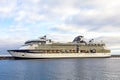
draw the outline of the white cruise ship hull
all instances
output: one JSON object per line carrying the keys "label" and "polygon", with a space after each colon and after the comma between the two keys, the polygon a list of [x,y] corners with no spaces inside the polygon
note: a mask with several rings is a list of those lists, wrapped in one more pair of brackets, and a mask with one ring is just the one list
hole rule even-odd
{"label": "white cruise ship hull", "polygon": [[22,58],[97,58],[95,57],[100,58],[109,57],[112,55],[109,53],[31,53],[17,52],[10,52],[10,53],[13,57]]}

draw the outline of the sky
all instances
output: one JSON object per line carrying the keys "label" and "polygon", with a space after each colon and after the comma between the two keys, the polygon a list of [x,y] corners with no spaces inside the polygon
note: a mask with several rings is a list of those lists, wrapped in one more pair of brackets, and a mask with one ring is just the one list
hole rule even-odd
{"label": "sky", "polygon": [[103,40],[106,44],[108,48],[112,50],[112,54],[120,53],[120,4],[120,0],[0,0],[0,52],[4,49],[5,52],[8,49],[17,48],[21,46],[27,40],[35,39],[41,36],[46,35],[54,41],[70,42],[71,41],[77,36],[79,35],[83,35],[86,39],[90,39],[93,38],[97,40]]}

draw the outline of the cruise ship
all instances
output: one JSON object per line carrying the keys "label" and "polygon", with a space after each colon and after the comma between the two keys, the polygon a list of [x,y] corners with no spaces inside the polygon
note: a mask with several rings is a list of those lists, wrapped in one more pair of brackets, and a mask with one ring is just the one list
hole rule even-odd
{"label": "cruise ship", "polygon": [[98,41],[97,43],[94,39],[88,40],[88,41],[84,39],[84,36],[78,36],[73,39],[73,41],[64,43],[60,42],[55,42],[50,39],[46,39],[48,38],[46,36],[42,36],[35,40],[30,40],[25,42],[25,43],[20,49],[14,50],[8,50],[8,51],[13,57],[18,58],[97,58],[95,57],[99,58],[110,57],[111,55],[110,50],[106,48],[106,46],[104,42],[102,41]]}

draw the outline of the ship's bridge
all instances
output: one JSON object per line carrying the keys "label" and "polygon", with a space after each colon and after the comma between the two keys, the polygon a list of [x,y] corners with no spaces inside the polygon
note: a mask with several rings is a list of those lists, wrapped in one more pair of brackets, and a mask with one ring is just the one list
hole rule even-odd
{"label": "ship's bridge", "polygon": [[47,39],[46,36],[42,36],[44,37],[40,37],[39,39],[33,40],[29,40],[25,42],[26,46],[28,44],[50,44],[52,42],[51,39]]}

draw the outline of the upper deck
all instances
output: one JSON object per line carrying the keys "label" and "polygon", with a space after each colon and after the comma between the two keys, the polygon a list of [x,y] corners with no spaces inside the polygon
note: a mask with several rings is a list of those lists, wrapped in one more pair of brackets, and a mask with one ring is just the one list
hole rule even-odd
{"label": "upper deck", "polygon": [[62,51],[63,52],[67,50],[68,51],[72,51],[73,50],[77,52],[80,52],[78,51],[82,52],[87,53],[85,52],[90,52],[91,50],[95,50],[95,52],[99,53],[103,52],[101,53],[109,53],[110,51],[110,50],[105,48],[105,43],[101,42],[96,43],[95,41],[94,43],[94,39],[89,40],[88,42],[84,40],[84,37],[83,36],[79,36],[75,37],[75,39],[71,42],[66,43],[54,42],[50,39],[47,39],[46,36],[41,37],[39,38],[40,39],[27,41],[26,40],[25,45],[27,45],[26,49],[39,50],[43,50],[50,51],[48,50],[55,51]]}

